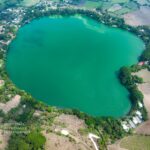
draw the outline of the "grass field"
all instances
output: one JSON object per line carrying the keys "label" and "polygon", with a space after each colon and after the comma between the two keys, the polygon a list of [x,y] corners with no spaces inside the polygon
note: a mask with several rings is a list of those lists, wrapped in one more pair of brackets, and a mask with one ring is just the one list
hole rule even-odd
{"label": "grass field", "polygon": [[102,2],[88,1],[87,0],[84,4],[84,7],[90,9],[96,8],[97,7],[101,5],[102,3]]}
{"label": "grass field", "polygon": [[22,5],[27,6],[31,6],[39,2],[41,0],[23,0],[21,3]]}
{"label": "grass field", "polygon": [[122,8],[122,9],[115,12],[115,14],[119,16],[120,15],[121,15],[131,12],[132,10],[128,8]]}
{"label": "grass field", "polygon": [[110,0],[110,2],[115,4],[116,3],[126,3],[130,1],[128,0]]}
{"label": "grass field", "polygon": [[125,138],[121,141],[120,146],[123,148],[125,148],[129,150],[150,150],[150,136],[135,135],[134,136],[130,136]]}

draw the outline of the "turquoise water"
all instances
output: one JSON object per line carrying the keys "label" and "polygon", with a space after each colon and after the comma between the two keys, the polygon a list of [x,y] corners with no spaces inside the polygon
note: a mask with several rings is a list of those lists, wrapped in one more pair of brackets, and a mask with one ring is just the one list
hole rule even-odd
{"label": "turquoise water", "polygon": [[128,32],[115,28],[111,28],[85,17],[76,16],[74,17],[47,17],[32,21],[30,24],[26,25],[20,29],[15,40],[11,44],[7,56],[6,69],[11,80],[20,88],[25,90],[38,100],[40,100],[50,105],[67,108],[75,108],[94,116],[113,116],[117,117],[125,115],[130,110],[131,106],[130,100],[128,98],[128,92],[119,82],[117,76],[117,72],[122,66],[136,63],[138,57],[141,53],[144,47],[144,43],[138,38]]}

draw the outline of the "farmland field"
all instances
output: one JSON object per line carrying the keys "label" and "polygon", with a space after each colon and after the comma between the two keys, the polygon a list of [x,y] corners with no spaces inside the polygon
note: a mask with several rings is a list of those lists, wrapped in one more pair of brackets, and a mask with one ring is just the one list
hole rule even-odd
{"label": "farmland field", "polygon": [[84,4],[84,7],[90,9],[96,8],[102,4],[102,2],[88,1],[87,0]]}
{"label": "farmland field", "polygon": [[31,6],[39,2],[41,0],[23,0],[21,4],[27,6]]}
{"label": "farmland field", "polygon": [[125,138],[121,141],[120,146],[123,148],[125,148],[129,150],[149,150],[150,148],[150,136],[145,136],[137,135],[133,135],[135,136],[130,136],[126,138]]}
{"label": "farmland field", "polygon": [[129,2],[129,0],[110,0],[111,3],[125,3]]}

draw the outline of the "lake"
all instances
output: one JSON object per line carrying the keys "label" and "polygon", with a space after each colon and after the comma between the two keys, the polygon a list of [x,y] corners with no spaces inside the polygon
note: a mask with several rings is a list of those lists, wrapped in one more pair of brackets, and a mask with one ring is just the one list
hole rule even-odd
{"label": "lake", "polygon": [[106,26],[88,18],[77,15],[78,16],[62,17],[44,17],[40,19],[34,20],[31,23],[24,26],[19,29],[16,39],[11,43],[7,54],[6,69],[10,78],[16,86],[28,92],[35,98],[49,105],[56,106],[63,108],[74,108],[94,116],[111,116],[118,117],[126,115],[131,108],[131,103],[128,97],[128,92],[120,83],[117,77],[117,74],[120,67],[135,64],[144,48],[144,43],[139,38],[128,32],[123,30]]}

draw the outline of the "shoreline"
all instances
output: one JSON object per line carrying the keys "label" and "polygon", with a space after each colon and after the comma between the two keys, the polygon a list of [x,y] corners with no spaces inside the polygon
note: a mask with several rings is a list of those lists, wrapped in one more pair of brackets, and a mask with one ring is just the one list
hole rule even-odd
{"label": "shoreline", "polygon": [[[54,13],[49,15],[39,16],[38,17],[32,16],[32,18],[27,19],[29,20],[24,19],[25,17],[24,15],[22,22],[21,20],[21,24],[18,28],[17,31],[14,36],[9,43],[8,45],[7,43],[8,48],[10,44],[17,36],[16,36],[18,31],[20,28],[21,27],[25,25],[30,23],[31,21],[35,19],[40,19],[38,18],[49,16],[49,17],[58,16],[65,16],[66,14],[62,11],[68,10],[66,11],[71,11],[71,13],[69,14],[67,14],[68,16],[73,15],[82,15],[90,18],[91,19],[92,19],[109,27],[114,27],[114,25],[109,25],[109,23],[106,23],[102,21],[104,20],[100,20],[96,18],[93,17],[97,16],[101,17],[100,13],[95,11],[81,9],[75,8],[69,9],[71,8],[65,8],[61,9],[55,9],[49,10],[53,12],[54,10]],[[131,28],[132,30],[132,26],[127,25],[128,28],[126,29],[127,28],[122,28],[122,26],[117,26],[117,21],[116,24],[115,28],[121,29],[134,35],[138,37],[139,38],[138,34],[133,32],[132,32]],[[145,46],[147,44],[142,40],[144,39],[140,38],[143,42]],[[128,113],[127,114],[123,117],[128,117]],[[91,15],[87,14],[90,13],[88,12],[93,13],[93,15],[89,14]],[[132,111],[132,107],[131,110],[129,112]],[[100,117],[102,117],[101,115]],[[6,52],[7,54],[7,51]]]}

